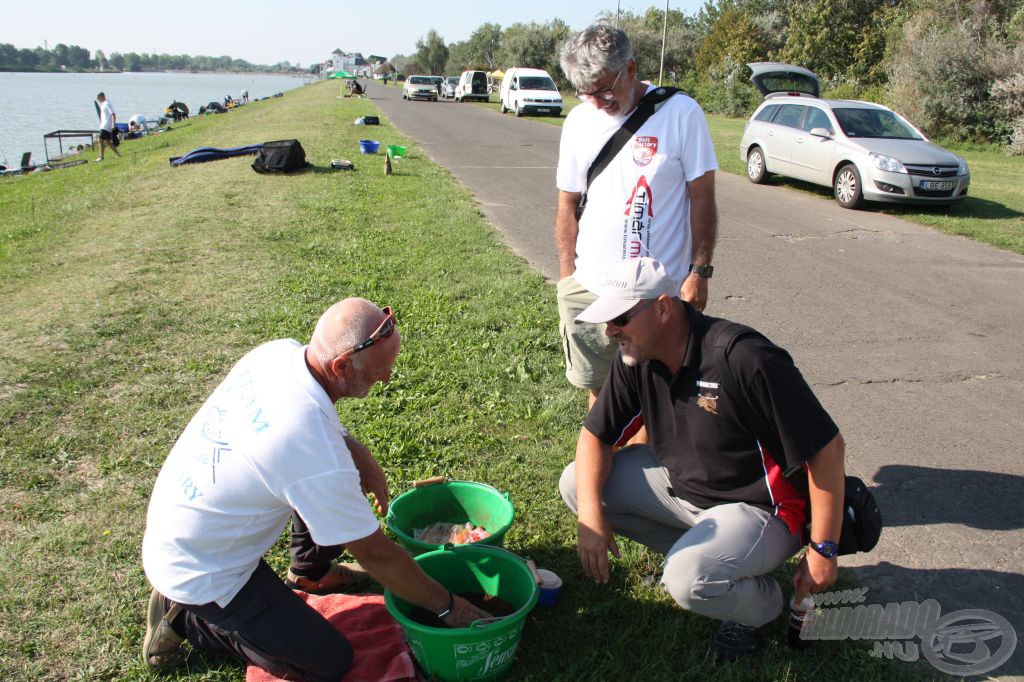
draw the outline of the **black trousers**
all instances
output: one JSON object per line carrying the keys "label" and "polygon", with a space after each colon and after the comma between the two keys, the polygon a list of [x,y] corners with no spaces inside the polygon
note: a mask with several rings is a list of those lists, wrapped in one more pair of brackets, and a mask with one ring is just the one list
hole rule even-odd
{"label": "black trousers", "polygon": [[[352,666],[353,650],[348,640],[322,616],[304,602],[261,560],[253,574],[237,595],[223,608],[212,602],[201,605],[184,604],[186,637],[195,648],[211,653],[226,655],[245,664],[254,664],[281,678],[292,680],[335,681],[342,679]],[[303,521],[295,514],[292,521],[293,529],[290,549],[293,572],[316,579],[325,573],[333,559],[343,551],[343,546],[318,546],[314,544]]]}

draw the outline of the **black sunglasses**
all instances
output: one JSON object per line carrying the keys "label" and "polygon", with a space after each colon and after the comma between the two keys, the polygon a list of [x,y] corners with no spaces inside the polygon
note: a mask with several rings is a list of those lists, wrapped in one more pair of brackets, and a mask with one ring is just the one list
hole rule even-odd
{"label": "black sunglasses", "polygon": [[355,346],[345,354],[351,355],[359,352],[371,346],[380,341],[387,339],[393,334],[395,327],[395,318],[392,310],[389,305],[381,309],[385,314],[385,318],[376,330],[366,339]]}
{"label": "black sunglasses", "polygon": [[637,306],[623,313],[612,319],[607,321],[607,324],[612,324],[618,327],[625,327],[635,316],[655,303],[658,299],[652,299]]}

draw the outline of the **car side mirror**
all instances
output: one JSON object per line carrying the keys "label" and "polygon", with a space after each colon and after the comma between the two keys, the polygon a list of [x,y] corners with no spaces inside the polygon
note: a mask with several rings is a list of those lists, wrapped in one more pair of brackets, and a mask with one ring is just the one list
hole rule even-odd
{"label": "car side mirror", "polygon": [[820,127],[810,129],[810,135],[826,139],[832,139],[832,133],[828,129]]}

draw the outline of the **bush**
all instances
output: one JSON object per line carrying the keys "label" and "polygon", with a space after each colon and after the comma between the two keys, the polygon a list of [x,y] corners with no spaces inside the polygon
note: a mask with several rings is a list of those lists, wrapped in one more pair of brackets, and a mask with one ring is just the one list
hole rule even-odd
{"label": "bush", "polygon": [[750,69],[729,57],[710,69],[705,80],[699,84],[695,96],[705,110],[733,117],[745,117],[751,113],[759,100],[758,93],[748,81],[747,76]]}

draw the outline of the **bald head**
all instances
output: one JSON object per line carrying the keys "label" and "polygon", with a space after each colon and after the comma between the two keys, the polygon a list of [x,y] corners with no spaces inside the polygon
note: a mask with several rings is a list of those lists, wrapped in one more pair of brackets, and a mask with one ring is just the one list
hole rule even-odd
{"label": "bald head", "polygon": [[[310,341],[310,349],[322,366],[326,366],[335,358],[367,338],[380,324],[384,318],[384,313],[378,306],[365,299],[352,297],[337,302],[325,311],[318,321]],[[359,360],[358,355],[353,357],[354,362]]]}

